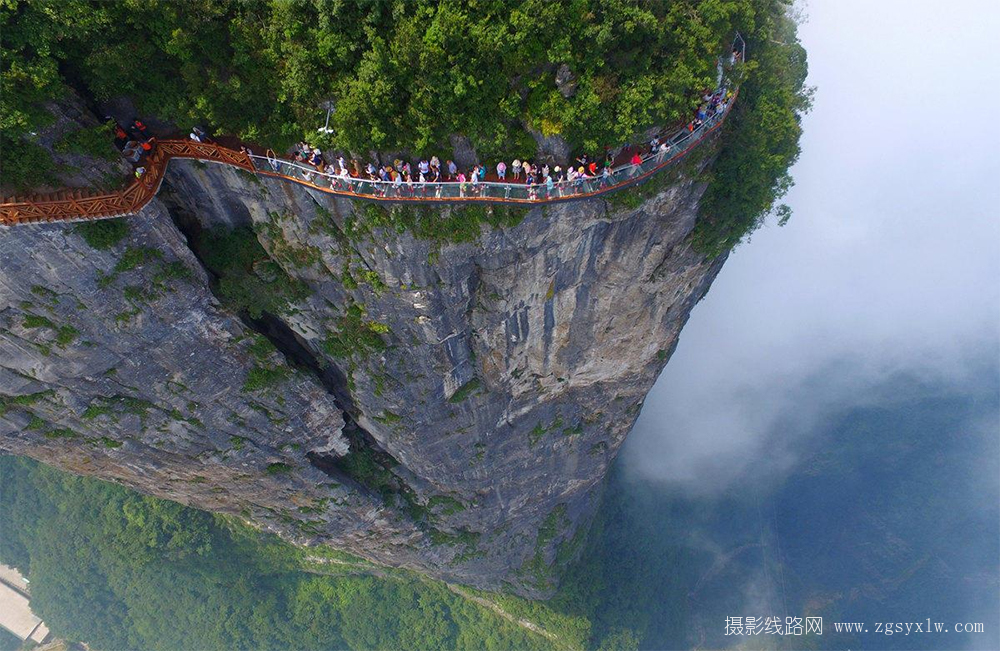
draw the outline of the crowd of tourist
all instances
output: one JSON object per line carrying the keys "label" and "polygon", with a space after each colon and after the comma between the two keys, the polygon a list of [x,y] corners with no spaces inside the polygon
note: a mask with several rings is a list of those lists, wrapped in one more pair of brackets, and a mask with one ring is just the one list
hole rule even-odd
{"label": "crowd of tourist", "polygon": [[[648,148],[628,146],[622,150],[622,165],[615,167],[615,153],[609,149],[598,159],[584,153],[565,167],[547,162],[515,159],[511,162],[499,161],[491,171],[485,164],[478,164],[465,171],[449,158],[443,162],[436,156],[421,159],[414,165],[399,158],[391,162],[362,164],[356,158],[348,162],[342,154],[324,155],[321,149],[306,142],[297,143],[287,159],[280,157],[270,148],[263,157],[275,173],[298,176],[307,181],[329,186],[333,189],[385,197],[441,197],[446,184],[451,184],[448,196],[473,197],[509,197],[512,188],[523,186],[522,194],[530,199],[553,198],[597,191],[639,175],[643,164],[653,159],[657,165],[670,157],[675,142],[682,139],[683,133],[667,137],[657,135],[650,140]],[[146,125],[136,118],[126,128],[112,118],[108,118],[115,135],[115,141],[125,158],[134,164],[136,177],[141,177],[145,170],[141,163],[154,145],[154,139],[148,134]],[[707,122],[724,113],[732,97],[732,91],[721,88],[703,93],[701,104],[685,128],[690,134],[698,130]],[[194,126],[188,138],[196,142],[213,143],[212,139],[204,129]],[[248,147],[242,146],[240,151],[258,158]]]}
{"label": "crowd of tourist", "polygon": [[[454,184],[448,195],[465,197],[508,196],[512,186],[523,185],[528,199],[552,198],[595,191],[621,182],[639,174],[644,163],[654,159],[657,165],[668,158],[678,137],[656,136],[650,140],[648,147],[631,147],[624,149],[626,164],[616,167],[614,154],[610,149],[599,159],[583,154],[566,167],[528,160],[499,161],[491,171],[486,164],[477,164],[464,171],[450,158],[443,162],[436,156],[421,159],[414,164],[398,158],[392,161],[360,163],[356,158],[348,162],[342,154],[332,156],[324,155],[320,148],[303,141],[292,149],[290,159],[279,157],[271,148],[266,151],[264,158],[275,173],[298,176],[309,182],[321,183],[334,189],[386,197],[441,197],[444,184]],[[732,96],[731,91],[721,88],[703,93],[702,102],[686,127],[687,132],[697,131],[708,121],[724,113]],[[253,155],[250,150],[243,148],[244,152]]]}

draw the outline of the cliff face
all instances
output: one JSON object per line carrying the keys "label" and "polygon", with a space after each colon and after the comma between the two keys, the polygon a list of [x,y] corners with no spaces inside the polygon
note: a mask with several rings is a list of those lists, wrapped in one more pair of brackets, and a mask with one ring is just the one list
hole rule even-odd
{"label": "cliff face", "polygon": [[[694,180],[695,163],[630,207],[592,200],[529,210],[381,208],[219,166],[174,160],[158,199],[131,220],[129,237],[108,250],[92,249],[71,225],[24,227],[0,232],[0,448],[76,472],[116,480],[148,493],[203,508],[235,514],[301,542],[326,543],[378,563],[415,569],[436,577],[491,589],[507,583],[521,593],[538,596],[552,590],[557,565],[572,557],[586,529],[600,482],[673,348],[682,326],[722,265],[693,252],[688,241],[703,186]],[[282,313],[243,319],[219,305],[211,277],[188,245],[204,229],[249,226],[283,274],[304,289]]]}

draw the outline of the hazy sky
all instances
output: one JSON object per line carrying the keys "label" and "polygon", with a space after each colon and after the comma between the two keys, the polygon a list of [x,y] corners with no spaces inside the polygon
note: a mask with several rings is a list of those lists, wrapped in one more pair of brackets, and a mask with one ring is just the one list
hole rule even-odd
{"label": "hazy sky", "polygon": [[775,431],[801,432],[830,410],[885,398],[876,389],[897,371],[956,380],[975,362],[996,365],[1000,306],[1000,133],[996,116],[1000,99],[1000,1],[996,0],[810,0],[799,35],[809,53],[809,84],[818,86],[813,111],[805,117],[801,159],[793,171],[797,184],[786,200],[796,213],[784,229],[770,224],[734,252],[705,300],[694,310],[676,352],[647,400],[622,456],[631,469],[693,489],[711,491],[724,486],[723,479],[750,465],[785,465],[795,460],[795,437],[775,437]]}

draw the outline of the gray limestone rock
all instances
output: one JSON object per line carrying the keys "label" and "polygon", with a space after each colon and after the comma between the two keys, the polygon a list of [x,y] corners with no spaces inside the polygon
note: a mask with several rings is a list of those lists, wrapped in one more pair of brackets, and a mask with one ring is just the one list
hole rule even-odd
{"label": "gray limestone rock", "polygon": [[[531,208],[391,208],[351,201],[223,166],[175,160],[157,200],[132,219],[129,238],[108,251],[92,250],[71,226],[32,226],[0,232],[0,449],[206,509],[233,513],[299,542],[329,544],[379,564],[410,568],[450,581],[537,596],[551,593],[562,565],[579,550],[604,476],[673,349],[692,307],[706,292],[725,259],[708,260],[689,245],[703,184],[679,172],[633,207],[598,199]],[[295,366],[252,329],[259,326],[226,311],[212,294],[211,279],[191,252],[178,225],[188,234],[204,228],[250,225],[273,260],[310,290],[286,315],[271,315],[270,335]],[[382,460],[375,476],[348,462],[368,455]]]}

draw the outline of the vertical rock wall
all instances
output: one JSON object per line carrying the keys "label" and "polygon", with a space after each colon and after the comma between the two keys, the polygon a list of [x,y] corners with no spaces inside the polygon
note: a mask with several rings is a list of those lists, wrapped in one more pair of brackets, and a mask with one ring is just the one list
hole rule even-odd
{"label": "vertical rock wall", "polygon": [[[298,540],[329,543],[368,559],[486,588],[509,584],[524,594],[545,595],[554,585],[557,567],[575,554],[596,499],[597,487],[637,416],[646,395],[676,344],[682,326],[724,262],[703,259],[688,244],[703,186],[695,181],[698,162],[647,189],[616,198],[525,209],[384,207],[342,199],[217,165],[174,160],[159,198],[131,222],[129,239],[106,251],[91,249],[70,226],[41,226],[0,231],[0,448],[78,472],[119,480],[148,493],[215,510],[237,513]],[[204,229],[252,226],[271,258],[309,291],[284,313],[252,321],[227,312],[212,295],[211,279],[184,241]]]}

